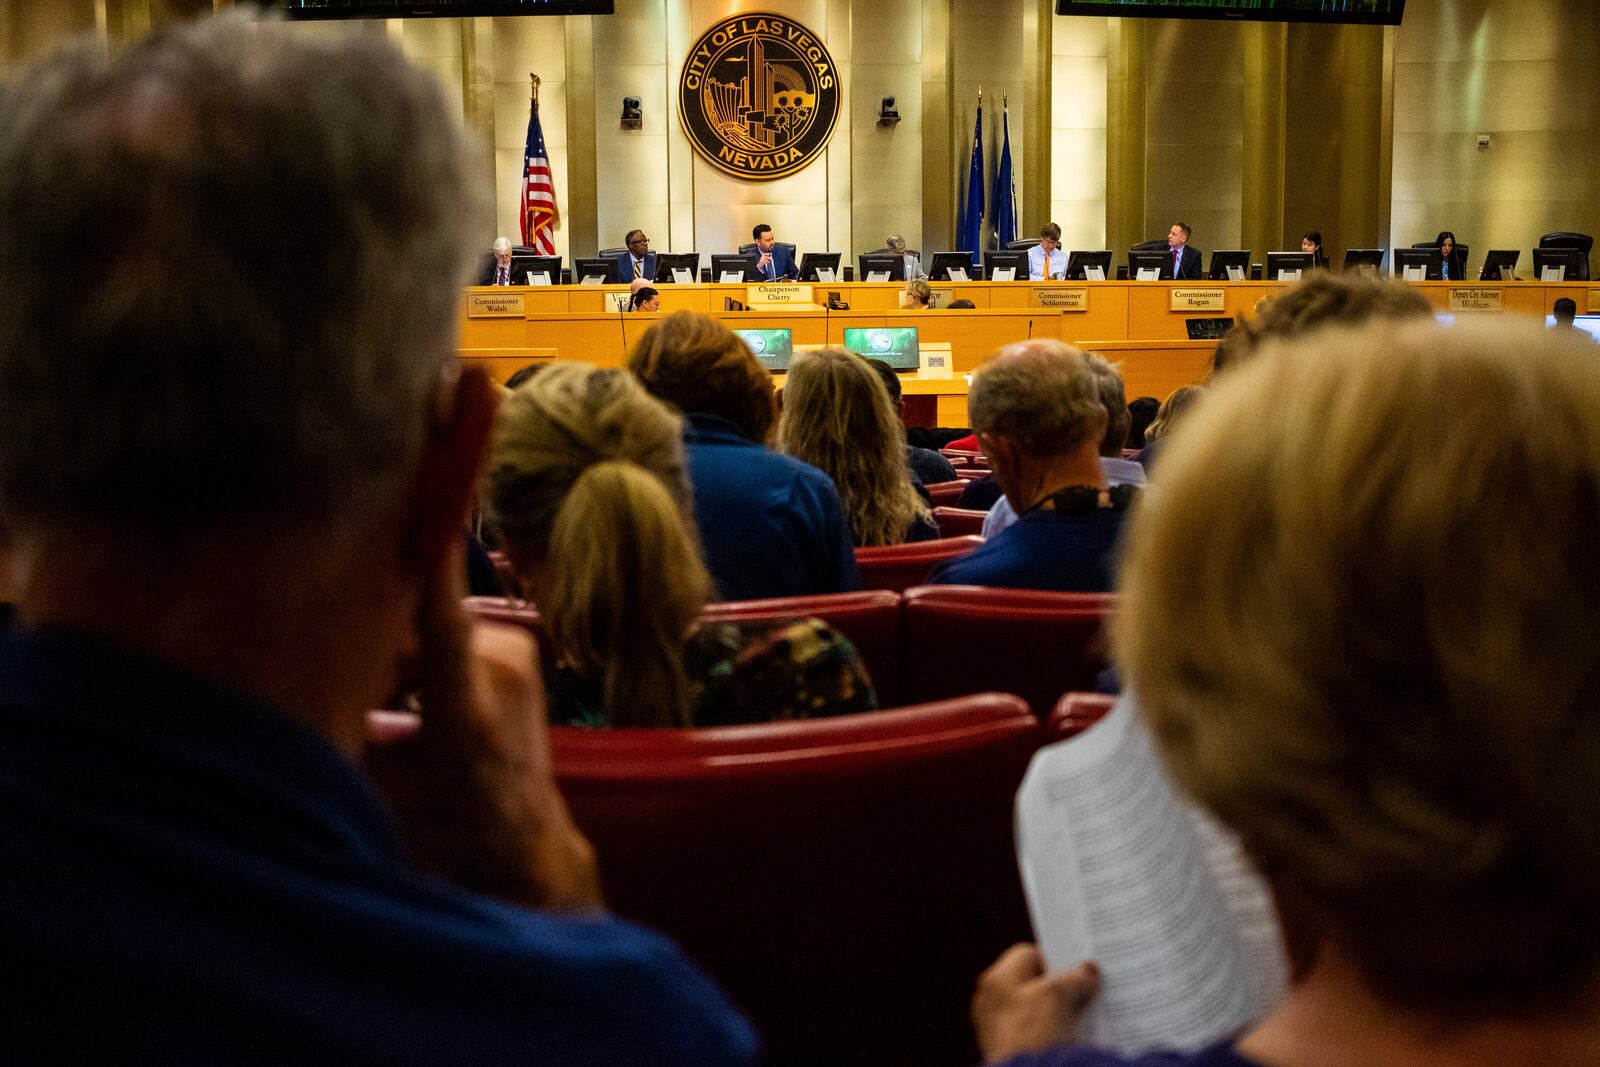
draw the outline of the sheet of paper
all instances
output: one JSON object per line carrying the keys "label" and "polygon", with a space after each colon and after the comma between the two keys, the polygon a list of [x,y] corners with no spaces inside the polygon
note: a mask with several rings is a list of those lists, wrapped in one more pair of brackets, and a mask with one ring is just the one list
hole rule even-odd
{"label": "sheet of paper", "polygon": [[1106,280],[1105,269],[1099,266],[1092,265],[1085,268],[1085,279],[1088,281],[1102,282]]}
{"label": "sheet of paper", "polygon": [[[1104,983],[1079,1032],[1079,1039],[1128,1053],[1158,1048],[1193,1050],[1230,1035],[1261,1016],[1282,988],[1283,954],[1266,891],[1224,833],[1199,831],[1195,824],[1204,817],[1179,796],[1166,777],[1141,720],[1126,698],[1106,719],[1078,737],[1041,750],[1029,767],[1017,803],[1018,855],[1036,935],[1052,970],[1092,958],[1102,967]],[[1248,938],[1242,927],[1243,919],[1253,925]]]}
{"label": "sheet of paper", "polygon": [[544,270],[536,273],[529,271],[527,277],[529,285],[551,285],[552,283],[550,274]]}
{"label": "sheet of paper", "polygon": [[1160,279],[1160,273],[1159,269],[1145,268],[1140,268],[1136,274],[1136,281],[1156,281]]}
{"label": "sheet of paper", "polygon": [[721,272],[719,280],[721,284],[742,284],[745,280],[745,274],[741,271],[725,271]]}
{"label": "sheet of paper", "polygon": [[673,268],[672,273],[674,282],[681,284],[693,284],[694,280],[694,275],[690,270],[679,268]]}
{"label": "sheet of paper", "polygon": [[967,271],[962,268],[949,268],[948,273],[949,281],[954,282],[965,283],[969,281],[969,277]]}
{"label": "sheet of paper", "polygon": [[605,283],[605,275],[601,274],[597,275],[586,275],[582,277],[580,284],[585,285],[601,285]]}
{"label": "sheet of paper", "polygon": [[818,267],[816,273],[818,282],[831,284],[836,282],[836,273],[834,269],[830,267]]}
{"label": "sheet of paper", "polygon": [[1016,277],[1016,272],[1015,268],[1006,267],[1008,268],[997,268],[991,271],[990,281],[1014,281]]}

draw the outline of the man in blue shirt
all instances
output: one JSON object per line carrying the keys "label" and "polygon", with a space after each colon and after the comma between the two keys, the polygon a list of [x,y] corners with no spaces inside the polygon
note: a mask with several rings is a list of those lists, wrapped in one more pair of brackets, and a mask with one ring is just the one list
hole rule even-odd
{"label": "man in blue shirt", "polygon": [[[603,913],[592,855],[554,787],[535,649],[525,634],[470,626],[460,608],[462,532],[496,403],[488,378],[455,362],[456,307],[480,205],[462,135],[433,79],[377,38],[307,39],[231,16],[158,33],[113,58],[87,46],[24,72],[2,91],[27,104],[0,109],[0,290],[0,500],[16,561],[21,623],[0,646],[0,893],[12,990],[0,1008],[3,1055],[14,1062],[750,1064],[758,1054],[750,1026],[670,942]],[[65,304],[58,299],[62,241],[101,232],[100,267]],[[414,691],[421,716],[372,715],[402,690]]]}
{"label": "man in blue shirt", "polygon": [[928,578],[930,584],[961,584],[1083,592],[1112,591],[1114,550],[1136,487],[1108,485],[1098,452],[1107,427],[1107,414],[1088,355],[1057,340],[1035,340],[1005,347],[976,374],[968,394],[971,421],[1007,501],[1020,518],[971,553],[939,565]]}

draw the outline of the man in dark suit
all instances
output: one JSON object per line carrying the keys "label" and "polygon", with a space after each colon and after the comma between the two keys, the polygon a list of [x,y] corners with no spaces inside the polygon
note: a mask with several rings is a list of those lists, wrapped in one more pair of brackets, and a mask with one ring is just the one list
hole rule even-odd
{"label": "man in dark suit", "polygon": [[498,237],[494,243],[492,255],[480,265],[476,284],[483,286],[508,286],[521,283],[512,279],[511,272],[513,249],[513,243],[506,237]]}
{"label": "man in dark suit", "polygon": [[628,284],[637,279],[653,280],[655,276],[657,255],[649,249],[649,239],[642,230],[636,229],[627,233],[625,241],[628,251],[616,257],[619,283]]}
{"label": "man in dark suit", "polygon": [[798,276],[792,251],[776,243],[772,228],[765,223],[754,226],[752,234],[755,245],[752,253],[753,269],[762,279],[770,281],[791,280]]}
{"label": "man in dark suit", "polygon": [[1169,251],[1168,258],[1163,267],[1162,278],[1184,280],[1202,278],[1202,254],[1197,250],[1190,248],[1187,244],[1192,228],[1184,222],[1176,222],[1171,227],[1167,236]]}

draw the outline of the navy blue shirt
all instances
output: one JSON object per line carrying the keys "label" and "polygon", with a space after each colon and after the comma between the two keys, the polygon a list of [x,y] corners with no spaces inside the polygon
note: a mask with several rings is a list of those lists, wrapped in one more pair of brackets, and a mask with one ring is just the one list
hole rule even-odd
{"label": "navy blue shirt", "polygon": [[938,451],[907,445],[908,464],[917,480],[923,485],[936,484],[957,480],[957,476],[954,468],[947,458]]}
{"label": "navy blue shirt", "polygon": [[1164,1052],[1147,1053],[1139,1056],[1126,1056],[1083,1046],[1058,1046],[1039,1053],[1020,1054],[1003,1061],[999,1067],[1259,1067],[1254,1061],[1246,1058],[1234,1051],[1231,1040],[1191,1054]]}
{"label": "navy blue shirt", "polygon": [[706,562],[722,600],[742,600],[838,592],[857,588],[858,580],[851,536],[832,479],[816,468],[749,440],[732,421],[709,414],[689,414],[686,419],[685,438],[694,509]]}
{"label": "navy blue shirt", "polygon": [[273,709],[177,670],[76,634],[21,632],[0,636],[0,910],[6,920],[4,957],[13,992],[0,999],[0,1048],[14,1062],[327,1063],[748,1064],[757,1056],[754,1034],[725,997],[664,938],[610,917],[578,917],[520,909],[456,889],[409,866],[387,811],[359,771],[319,737]]}
{"label": "navy blue shirt", "polygon": [[962,584],[1061,591],[1112,592],[1115,547],[1127,512],[1125,508],[1096,508],[1086,513],[1072,514],[1037,508],[968,554],[938,564],[927,580],[928,584]]}

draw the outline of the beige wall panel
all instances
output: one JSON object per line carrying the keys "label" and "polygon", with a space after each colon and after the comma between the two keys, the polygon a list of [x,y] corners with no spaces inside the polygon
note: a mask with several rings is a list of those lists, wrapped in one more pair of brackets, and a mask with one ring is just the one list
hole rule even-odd
{"label": "beige wall panel", "polygon": [[1019,214],[1018,231],[1021,235],[1036,229],[1043,222],[1022,215],[1026,191],[1027,126],[1025,104],[1027,86],[1022,73],[1025,48],[1023,0],[953,0],[951,7],[951,53],[954,75],[954,110],[957,116],[953,157],[957,212],[964,202],[978,89],[983,88],[985,132],[985,189],[991,224],[993,216],[993,185],[1000,152],[1002,101],[1008,97],[1011,111],[1010,136],[1014,182]]}
{"label": "beige wall panel", "polygon": [[921,5],[922,55],[923,163],[922,198],[922,250],[926,251],[952,249],[956,210],[953,157],[961,153],[964,140],[955,127],[952,112],[950,21],[950,0],[928,0]]}
{"label": "beige wall panel", "polygon": [[1146,153],[1145,240],[1162,236],[1172,221],[1180,218],[1193,225],[1195,246],[1204,249],[1240,247],[1242,224],[1242,185],[1244,29],[1239,25],[1182,20],[1156,21],[1146,40],[1145,67],[1149,81],[1146,103]]}
{"label": "beige wall panel", "polygon": [[[884,235],[892,231],[903,235],[911,247],[922,249],[923,142],[921,62],[909,64],[852,63],[852,184],[851,213],[854,244],[842,251],[860,251],[879,246]],[[877,119],[882,97],[893,96],[902,121],[892,126],[878,126]]]}
{"label": "beige wall panel", "polygon": [[1552,59],[1584,44],[1576,38],[1588,37],[1592,46],[1595,11],[1592,0],[1410,0],[1396,44],[1396,63],[1439,63],[1491,59],[1504,61]]}
{"label": "beige wall panel", "polygon": [[95,31],[97,27],[96,4],[93,0],[0,0],[0,7],[10,7],[4,16],[0,16],[0,25],[6,32],[0,43],[4,45],[4,56],[12,61],[36,58],[52,50],[74,34]]}
{"label": "beige wall panel", "polygon": [[1052,54],[1058,56],[1106,57],[1107,56],[1109,19],[1083,16],[1055,16],[1052,31]]}
{"label": "beige wall panel", "polygon": [[1107,141],[1105,129],[1069,130],[1057,128],[1054,132],[1052,156],[1054,195],[1051,204],[1051,220],[1061,227],[1063,245],[1070,249],[1098,249],[1107,247],[1106,210],[1106,163]]}
{"label": "beige wall panel", "polygon": [[[674,112],[667,122],[667,156],[669,211],[669,231],[656,247],[689,250],[694,246],[694,202],[693,197],[696,155]],[[676,94],[685,55],[701,27],[692,21],[691,0],[663,0],[666,24],[665,53],[667,94],[676,109]]]}
{"label": "beige wall panel", "polygon": [[[567,171],[566,41],[562,18],[493,18],[491,55],[495,74],[494,95],[495,156],[497,233],[519,241],[523,154],[529,114],[530,92],[529,73],[540,75],[540,120],[550,158],[558,210],[564,214],[571,202]],[[555,231],[556,252],[564,256],[569,252],[569,234],[563,223]]]}
{"label": "beige wall panel", "polygon": [[[828,187],[824,213],[825,231],[820,249],[848,251],[853,245],[853,214],[850,207],[854,194],[854,157],[856,118],[852,105],[856,97],[852,56],[854,33],[852,0],[828,0],[825,24],[816,28],[824,37],[833,56],[840,84],[841,100],[840,114],[825,157]],[[861,40],[870,43],[874,34],[866,33]],[[867,123],[867,131],[872,130],[872,123]]]}
{"label": "beige wall panel", "polygon": [[1052,83],[1052,124],[1055,129],[1105,129],[1107,113],[1107,60],[1103,54],[1099,56],[1057,56],[1053,64]]}
{"label": "beige wall panel", "polygon": [[452,57],[459,60],[461,53],[461,20],[448,18],[401,19],[401,46],[406,55],[414,60]]}
{"label": "beige wall panel", "polygon": [[603,79],[605,67],[612,64],[665,64],[668,26],[666,5],[660,0],[618,0],[614,15],[594,17],[596,81]]}

